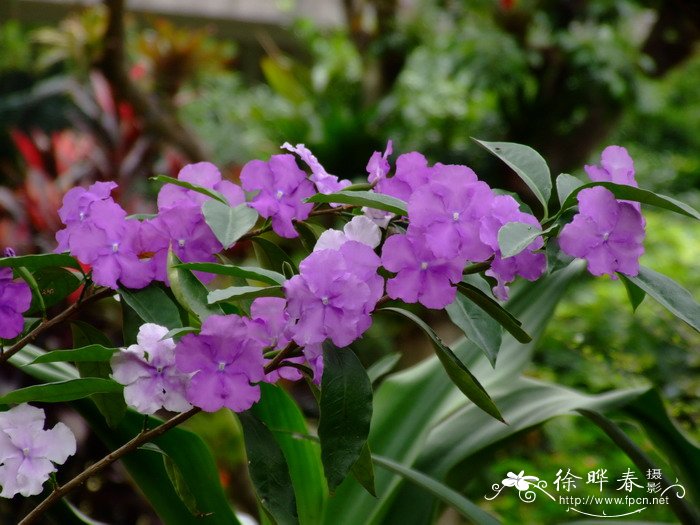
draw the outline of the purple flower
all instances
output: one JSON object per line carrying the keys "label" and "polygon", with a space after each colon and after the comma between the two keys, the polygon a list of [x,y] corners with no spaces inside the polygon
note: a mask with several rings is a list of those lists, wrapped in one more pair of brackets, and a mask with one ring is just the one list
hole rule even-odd
{"label": "purple flower", "polygon": [[[193,163],[182,168],[178,175],[179,180],[214,190],[224,195],[230,205],[234,207],[245,202],[245,196],[240,186],[226,180],[222,180],[221,174],[216,166],[208,162]],[[161,189],[158,195],[158,209],[163,210],[173,208],[180,208],[191,205],[201,209],[201,205],[210,198],[201,193],[172,184],[166,184]]]}
{"label": "purple flower", "polygon": [[92,203],[99,201],[111,200],[110,194],[113,189],[117,187],[117,183],[111,182],[97,182],[93,184],[87,189],[80,187],[73,188],[66,193],[63,199],[62,207],[58,210],[59,216],[65,225],[81,222],[89,217]]}
{"label": "purple flower", "polygon": [[440,309],[448,305],[455,299],[456,289],[453,285],[461,280],[463,267],[463,263],[460,259],[444,258],[437,258],[426,245],[422,237],[409,234],[407,235],[394,235],[388,238],[382,249],[382,265],[388,270],[398,274],[387,281],[386,288],[388,296],[394,299],[400,299],[408,303],[414,303],[419,302],[429,308]]}
{"label": "purple flower", "polygon": [[177,367],[181,372],[192,374],[185,396],[189,402],[205,411],[213,412],[225,406],[236,412],[245,411],[260,399],[260,388],[252,383],[263,381],[264,369],[263,346],[258,340],[250,336],[248,320],[235,315],[211,315],[204,321],[200,334],[187,334],[178,342],[175,350]]}
{"label": "purple flower", "polygon": [[578,195],[579,212],[569,224],[565,225],[559,236],[560,247],[567,255],[587,259],[589,272],[597,276],[608,274],[615,278],[615,271],[634,277],[639,271],[639,257],[645,252],[642,243],[645,235],[644,220],[639,210],[629,203],[616,200],[611,191],[601,187],[594,187],[582,190]]}
{"label": "purple flower", "polygon": [[24,328],[24,323],[22,314],[29,309],[32,297],[31,291],[28,285],[22,281],[13,282],[13,272],[11,268],[5,267],[0,267],[0,339],[12,339],[21,334]]}
{"label": "purple flower", "polygon": [[320,343],[330,338],[336,346],[345,347],[363,334],[371,324],[370,314],[381,295],[383,289],[381,278],[376,273],[380,260],[369,246],[350,240],[337,250],[322,250],[311,253],[300,265],[300,274],[295,276],[284,284],[288,305],[288,311],[295,324],[293,328],[293,340],[302,346]]}
{"label": "purple flower", "polygon": [[508,289],[507,284],[513,281],[517,275],[531,281],[538,279],[545,271],[547,262],[545,254],[533,252],[545,246],[542,237],[538,237],[524,250],[514,256],[502,258],[498,243],[498,233],[505,224],[512,222],[519,222],[532,225],[541,230],[541,226],[534,216],[520,211],[518,202],[510,196],[500,195],[493,199],[490,213],[483,217],[480,232],[480,239],[494,250],[495,255],[490,267],[486,274],[497,279],[498,283],[493,289],[494,295],[502,300],[508,300]]}
{"label": "purple flower", "polygon": [[426,158],[421,154],[417,152],[411,152],[400,155],[396,161],[396,168],[394,176],[390,178],[380,178],[376,186],[376,191],[383,194],[390,195],[405,201],[408,201],[413,192],[418,188],[427,183],[431,174],[431,170],[428,166]]}
{"label": "purple flower", "polygon": [[295,147],[285,141],[282,148],[297,154],[303,162],[305,162],[312,172],[310,179],[314,182],[318,192],[325,194],[335,193],[343,189],[352,183],[348,180],[339,180],[337,176],[329,174],[312,153],[304,144],[297,144]]}
{"label": "purple flower", "polygon": [[387,159],[393,152],[393,144],[390,139],[383,154],[378,151],[374,152],[370,158],[366,167],[368,174],[368,182],[371,184],[375,184],[382,180],[386,179],[386,177],[390,170],[390,165]]}
{"label": "purple flower", "polygon": [[303,220],[307,218],[314,204],[303,201],[314,194],[313,186],[306,177],[305,173],[299,169],[293,156],[288,154],[272,155],[268,162],[257,160],[250,161],[242,168],[241,177],[243,188],[247,191],[259,191],[249,205],[258,211],[261,216],[272,219],[273,230],[282,237],[293,238],[299,236],[292,224],[292,220]]}
{"label": "purple flower", "polygon": [[192,407],[185,397],[186,388],[189,381],[189,375],[181,373],[175,366],[175,343],[172,338],[163,339],[169,330],[165,327],[149,323],[140,326],[137,338],[137,343],[114,354],[111,360],[112,378],[120,384],[125,385],[124,396],[127,404],[138,412],[144,414],[153,414],[161,408],[174,412],[183,412]]}
{"label": "purple flower", "polygon": [[612,145],[605,148],[601,155],[601,166],[587,165],[584,168],[592,181],[601,182],[610,182],[637,187],[633,160],[624,147]]}
{"label": "purple flower", "polygon": [[[223,247],[207,224],[201,212],[196,207],[184,206],[163,210],[154,218],[143,222],[141,228],[140,242],[142,251],[151,254],[151,263],[154,273],[154,278],[167,283],[167,260],[168,250],[171,245],[173,251],[182,262],[212,262],[216,260],[215,254],[221,251]],[[197,272],[198,277],[205,282],[214,278],[212,274]]]}
{"label": "purple flower", "polygon": [[45,415],[43,410],[24,403],[4,412],[0,412],[0,484],[2,488],[1,497],[11,498],[17,494],[27,497],[40,494],[44,483],[48,480],[51,473],[56,471],[54,464],[62,464],[76,452],[76,441],[74,435],[66,425],[59,422],[51,430],[44,430]]}
{"label": "purple flower", "polygon": [[409,222],[411,229],[417,229],[423,234],[430,249],[436,257],[447,258],[459,257],[472,261],[483,261],[493,255],[493,249],[481,241],[479,233],[481,221],[489,212],[494,195],[487,183],[473,180],[470,174],[471,170],[461,172],[450,166],[448,171],[415,191],[408,202]]}
{"label": "purple flower", "polygon": [[311,344],[305,346],[302,350],[307,363],[313,372],[313,382],[317,385],[321,384],[324,366],[323,357],[323,349],[321,344]]}

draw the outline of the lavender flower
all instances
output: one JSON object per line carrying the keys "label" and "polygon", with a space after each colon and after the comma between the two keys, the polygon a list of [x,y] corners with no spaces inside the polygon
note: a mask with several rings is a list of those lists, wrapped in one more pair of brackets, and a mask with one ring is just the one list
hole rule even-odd
{"label": "lavender flower", "polygon": [[390,139],[383,154],[378,151],[374,152],[370,158],[366,167],[368,174],[368,182],[371,184],[376,184],[381,180],[385,180],[390,170],[390,165],[387,159],[393,152],[393,144]]}
{"label": "lavender flower", "polygon": [[[214,190],[224,195],[230,205],[234,207],[245,202],[245,196],[241,187],[227,180],[222,180],[221,174],[216,166],[208,162],[193,163],[182,168],[178,175],[179,180]],[[158,209],[163,210],[174,208],[180,209],[185,206],[194,206],[201,210],[202,203],[211,198],[201,193],[172,184],[166,184],[161,189],[158,195]]]}
{"label": "lavender flower", "polygon": [[112,378],[120,384],[125,385],[124,396],[127,404],[138,412],[144,414],[153,414],[161,408],[174,412],[183,412],[192,407],[185,397],[185,392],[190,376],[181,372],[175,366],[175,343],[172,338],[162,339],[168,332],[167,328],[156,324],[148,323],[140,326],[136,343],[114,354],[111,360]]}
{"label": "lavender flower", "polygon": [[590,165],[586,165],[584,169],[592,181],[603,182],[610,182],[637,187],[633,160],[624,147],[612,145],[605,148],[601,155],[601,166]]}
{"label": "lavender flower", "polygon": [[346,346],[363,334],[371,324],[370,314],[382,294],[382,279],[375,273],[379,264],[379,259],[369,246],[353,241],[348,241],[337,250],[326,249],[314,252],[300,263],[300,274],[287,281],[284,286],[288,302],[288,311],[295,324],[293,328],[293,340],[302,346],[320,343],[330,338],[337,346]]}
{"label": "lavender flower", "polygon": [[462,260],[447,258],[437,258],[427,246],[422,238],[409,234],[407,235],[394,235],[388,238],[382,249],[382,266],[392,272],[396,272],[396,276],[388,280],[386,285],[387,295],[394,299],[400,299],[408,303],[414,303],[419,302],[429,308],[442,309],[453,301],[456,295],[456,289],[453,285],[461,280],[463,265]]}
{"label": "lavender flower", "polygon": [[378,226],[371,220],[364,216],[355,216],[352,220],[346,223],[342,231],[331,229],[324,231],[319,237],[318,241],[314,247],[314,251],[325,249],[339,249],[345,242],[354,241],[364,244],[372,248],[376,248],[380,244],[381,238],[381,232]]}
{"label": "lavender flower", "polygon": [[205,411],[213,412],[223,407],[239,412],[246,410],[260,399],[260,388],[252,383],[262,382],[264,375],[263,345],[250,335],[248,321],[236,315],[211,315],[204,322],[199,335],[187,334],[178,342],[175,350],[177,367],[182,373],[192,374],[185,396],[189,402]]}
{"label": "lavender flower", "polygon": [[494,295],[502,300],[508,300],[508,289],[507,284],[513,281],[517,275],[531,281],[538,279],[545,271],[547,262],[545,254],[534,252],[544,246],[543,237],[538,237],[524,250],[514,256],[503,258],[498,244],[498,234],[502,226],[511,222],[519,222],[532,225],[541,230],[541,226],[534,216],[520,211],[518,202],[509,195],[499,195],[493,199],[490,212],[482,220],[480,232],[480,237],[482,241],[493,249],[495,254],[490,269],[486,271],[487,275],[494,277],[499,282],[493,289]]}
{"label": "lavender flower", "polygon": [[407,202],[415,190],[428,182],[431,172],[426,159],[423,155],[417,152],[411,152],[400,155],[396,161],[396,168],[394,176],[389,178],[380,178],[375,188],[377,192],[395,197]]}
{"label": "lavender flower", "polygon": [[44,430],[45,415],[43,410],[24,403],[4,412],[0,412],[0,484],[2,488],[1,497],[11,498],[17,494],[27,497],[40,494],[44,483],[48,480],[51,473],[56,471],[54,464],[62,464],[76,452],[76,441],[74,435],[66,425],[59,422],[51,430]]}
{"label": "lavender flower", "polygon": [[635,277],[639,271],[639,257],[645,252],[642,243],[645,235],[644,220],[639,210],[629,203],[616,200],[611,191],[601,187],[594,187],[582,190],[578,195],[579,212],[569,224],[565,225],[559,236],[559,243],[562,250],[569,255],[587,259],[589,272],[597,276],[607,274],[615,278],[615,271]]}
{"label": "lavender flower", "polygon": [[334,193],[343,189],[352,183],[348,180],[339,180],[337,176],[329,174],[312,153],[304,144],[297,144],[295,147],[285,141],[282,148],[298,155],[303,162],[310,168],[312,173],[310,178],[314,183],[318,192],[325,194]]}
{"label": "lavender flower", "polygon": [[411,195],[408,205],[410,228],[420,231],[424,236],[429,248],[437,258],[460,258],[472,261],[483,261],[493,255],[493,249],[481,241],[479,234],[481,221],[489,212],[494,195],[487,183],[474,180],[468,175],[471,170],[462,172],[450,168],[448,172],[422,186]]}
{"label": "lavender flower", "polygon": [[21,334],[24,328],[24,322],[22,314],[28,310],[30,306],[32,297],[31,291],[28,285],[22,281],[13,281],[13,272],[11,268],[4,267],[0,267],[0,339],[12,339]]}
{"label": "lavender flower", "polygon": [[242,168],[241,177],[243,188],[247,191],[259,191],[249,205],[258,211],[261,216],[272,219],[273,230],[282,237],[293,238],[299,236],[292,224],[292,220],[303,220],[308,217],[313,205],[303,201],[314,194],[313,186],[308,180],[304,172],[299,169],[293,156],[288,154],[272,155],[268,162],[257,160],[250,161]]}

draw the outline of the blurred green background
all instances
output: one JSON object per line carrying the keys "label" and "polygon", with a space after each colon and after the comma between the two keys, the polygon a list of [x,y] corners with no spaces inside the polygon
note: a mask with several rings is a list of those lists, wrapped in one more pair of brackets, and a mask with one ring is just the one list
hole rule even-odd
{"label": "blurred green background", "polygon": [[[12,246],[21,254],[53,249],[61,196],[73,185],[111,179],[121,182],[121,200],[131,212],[148,212],[155,189],[146,178],[159,172],[174,176],[184,163],[206,159],[214,162],[234,181],[245,161],[275,154],[284,141],[307,144],[331,173],[360,180],[370,154],[393,139],[395,152],[422,151],[433,161],[468,164],[492,184],[518,193],[531,204],[530,196],[516,178],[476,146],[469,137],[520,142],[536,148],[549,162],[553,175],[563,172],[583,176],[583,163],[595,163],[607,144],[625,145],[634,159],[640,185],[700,206],[700,3],[694,1],[574,0],[495,0],[451,1],[347,0],[335,2],[285,1],[209,2],[217,12],[202,8],[194,15],[183,2],[173,2],[169,12],[151,10],[152,1],[134,2],[128,13],[120,0],[78,9],[61,2],[2,0],[0,7],[0,247]],[[693,437],[699,438],[700,336],[647,298],[633,316],[621,282],[583,278],[557,311],[528,372],[590,393],[650,383],[661,389],[676,422]],[[553,476],[563,466],[585,473],[593,465],[621,471],[631,464],[594,425],[575,417],[557,419],[494,451],[476,479],[464,491],[480,503],[487,488],[509,469]],[[697,296],[700,289],[700,228],[688,219],[648,210],[648,244],[642,263],[673,277]],[[255,510],[245,479],[241,442],[230,419],[204,416],[192,423],[215,446],[227,491],[244,508]],[[525,506],[513,498],[499,498],[488,506],[508,523],[552,523],[570,518],[542,505]],[[398,337],[396,326],[374,326],[361,351],[368,365],[391,350]],[[673,522],[673,517],[661,506],[644,515],[647,519]],[[124,523],[151,523],[136,504]],[[89,487],[81,496],[83,506],[100,515]],[[460,522],[447,510],[444,523]],[[123,478],[104,481],[118,487]],[[407,355],[406,365],[420,357]]]}

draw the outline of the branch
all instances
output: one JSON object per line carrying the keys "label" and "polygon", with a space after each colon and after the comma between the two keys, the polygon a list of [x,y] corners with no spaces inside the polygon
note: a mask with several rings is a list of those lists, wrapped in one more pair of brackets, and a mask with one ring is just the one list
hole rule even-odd
{"label": "branch", "polygon": [[125,30],[124,26],[125,0],[103,0],[108,12],[108,23],[104,38],[104,52],[98,66],[114,90],[117,97],[129,103],[142,120],[146,128],[159,137],[178,148],[193,162],[205,160],[207,156],[201,145],[188,129],[184,127],[181,123],[155,100],[150,98],[133,83],[128,73],[125,52]]}
{"label": "branch", "polygon": [[19,523],[19,525],[29,525],[37,522],[43,513],[68,493],[82,484],[88,479],[127,454],[135,450],[141,445],[151,441],[200,412],[201,409],[195,407],[170,419],[154,429],[140,433],[129,441],[94,464],[63,485],[58,487]]}
{"label": "branch", "polygon": [[27,345],[35,341],[41,334],[70,317],[77,312],[84,306],[116,293],[110,289],[103,289],[91,295],[74,303],[61,313],[50,319],[45,319],[35,328],[23,337],[8,349],[0,354],[0,366]]}
{"label": "branch", "polygon": [[267,374],[274,370],[280,367],[280,363],[285,359],[291,356],[294,351],[300,347],[296,343],[292,341],[281,351],[266,365],[264,369],[264,373]]}

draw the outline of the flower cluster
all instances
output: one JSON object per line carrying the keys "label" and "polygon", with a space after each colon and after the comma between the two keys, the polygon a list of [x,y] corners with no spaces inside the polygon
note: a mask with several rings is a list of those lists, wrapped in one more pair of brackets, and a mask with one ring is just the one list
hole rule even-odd
{"label": "flower cluster", "polygon": [[51,430],[44,430],[45,415],[43,410],[26,404],[22,404],[4,412],[0,412],[0,475],[1,497],[10,498],[20,493],[24,497],[40,494],[44,483],[49,479],[49,475],[56,471],[54,464],[62,464],[76,452],[76,441],[74,435],[66,425],[59,422]]}
{"label": "flower cluster", "polygon": [[[586,259],[590,273],[597,276],[608,275],[615,279],[615,271],[632,277],[639,273],[639,258],[644,253],[645,221],[641,213],[640,203],[621,200],[617,200],[611,191],[603,187],[596,186],[582,190],[577,195],[579,211],[570,223],[564,226],[559,236],[559,244],[563,252],[571,256]],[[601,166],[585,166],[586,172],[594,182],[612,182],[636,187],[635,173],[632,159],[624,148],[617,146],[608,146],[601,155]]]}
{"label": "flower cluster", "polygon": [[[110,197],[116,183],[97,182],[88,188],[74,188],[67,193],[58,215],[66,227],[55,234],[58,242],[57,252],[68,251],[83,263],[92,266],[93,279],[97,284],[116,289],[119,283],[129,288],[143,288],[154,280],[167,282],[167,254],[170,246],[180,259],[186,262],[208,262],[214,260],[214,255],[223,248],[205,221],[201,208],[203,202],[210,198],[198,192],[171,184],[164,185],[158,196],[158,215],[143,221],[127,218],[125,210]],[[243,189],[228,181],[223,181],[217,168],[209,163],[204,162],[185,166],[178,175],[180,180],[221,192],[233,207],[245,201]]]}
{"label": "flower cluster", "polygon": [[22,314],[29,309],[31,302],[31,292],[29,286],[24,282],[15,282],[13,279],[13,272],[11,268],[0,268],[0,339],[11,339],[16,337],[23,331],[24,325]]}
{"label": "flower cluster", "polygon": [[387,177],[388,170],[385,164],[379,163],[386,158],[373,156],[374,163],[368,164],[369,180],[376,184],[376,191],[405,200],[408,204],[408,228],[405,234],[393,235],[388,238],[382,250],[382,264],[388,270],[397,274],[386,283],[389,297],[407,302],[418,302],[430,308],[443,308],[455,299],[456,291],[455,284],[459,282],[466,264],[493,260],[489,274],[499,281],[493,292],[501,299],[507,299],[507,285],[518,275],[531,280],[537,279],[546,270],[546,257],[534,251],[543,246],[542,238],[537,238],[523,253],[505,259],[501,256],[498,244],[498,232],[503,225],[512,222],[522,222],[541,228],[535,217],[520,211],[517,202],[509,196],[499,196],[467,166],[437,164],[430,166],[423,155],[414,152],[398,156],[394,177]]}

